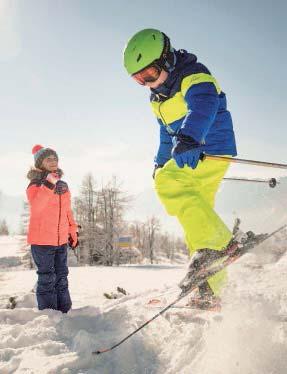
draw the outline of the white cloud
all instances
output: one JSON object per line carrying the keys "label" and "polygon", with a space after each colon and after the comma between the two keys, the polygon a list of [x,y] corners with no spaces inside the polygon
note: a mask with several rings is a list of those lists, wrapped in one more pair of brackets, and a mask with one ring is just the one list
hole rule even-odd
{"label": "white cloud", "polygon": [[[64,170],[65,178],[69,184],[74,196],[77,194],[83,178],[88,173],[92,173],[99,184],[108,180],[115,174],[123,184],[123,188],[131,194],[137,193],[152,185],[152,175],[153,164],[151,152],[144,153],[144,151],[139,152],[136,146],[130,146],[121,142],[110,144],[98,144],[88,147],[84,145],[78,145],[74,147],[66,146],[61,141],[61,146],[52,147],[58,152],[60,160],[59,165]],[[3,173],[0,179],[0,189],[6,193],[12,195],[24,193],[28,182],[26,178],[27,171],[33,164],[33,157],[31,153],[23,152],[11,152],[0,154],[0,169]]]}
{"label": "white cloud", "polygon": [[26,175],[29,168],[33,161],[29,155],[24,152],[9,152],[4,154],[0,154],[0,168],[1,172],[0,183],[0,190],[1,190],[10,195],[15,195],[24,193],[27,184]]}
{"label": "white cloud", "polygon": [[88,148],[84,147],[77,147],[76,151],[71,155],[65,155],[65,150],[62,154],[61,159],[61,164],[70,183],[72,188],[77,190],[73,193],[77,193],[79,186],[84,175],[91,172],[99,183],[106,182],[112,175],[116,175],[123,184],[123,188],[130,193],[136,193],[142,191],[147,187],[151,186],[152,182],[151,176],[153,165],[151,153],[144,154],[139,152],[136,146],[132,146],[122,143],[110,144],[97,145]]}

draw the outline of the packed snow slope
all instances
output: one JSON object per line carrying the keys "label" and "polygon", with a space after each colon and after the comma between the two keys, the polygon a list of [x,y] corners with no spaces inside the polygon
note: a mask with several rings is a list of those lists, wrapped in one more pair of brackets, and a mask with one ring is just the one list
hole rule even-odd
{"label": "packed snow slope", "polygon": [[[168,301],[176,297],[176,283],[185,275],[185,265],[153,265],[109,267],[70,267],[70,288],[73,301],[73,310],[66,315],[51,310],[37,311],[34,295],[32,291],[36,280],[36,272],[19,268],[0,269],[0,373],[33,373],[145,374],[286,374],[287,368],[287,245],[285,232],[259,246],[230,267],[228,284],[222,295],[223,307],[221,312],[201,312],[184,308],[172,309],[154,321],[113,351],[97,356],[92,356],[91,351],[112,346],[159,311],[147,305],[148,300],[161,296]],[[109,300],[102,296],[104,292],[116,291],[117,286],[125,288],[129,294],[114,300]],[[12,310],[6,308],[10,296],[17,296],[17,307]],[[7,259],[7,241],[0,239],[0,250]]]}

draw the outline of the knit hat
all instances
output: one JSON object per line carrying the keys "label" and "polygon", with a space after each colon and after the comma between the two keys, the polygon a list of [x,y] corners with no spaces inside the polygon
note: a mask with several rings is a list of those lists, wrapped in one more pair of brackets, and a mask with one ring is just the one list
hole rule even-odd
{"label": "knit hat", "polygon": [[35,163],[35,167],[40,169],[43,161],[46,158],[52,155],[54,155],[57,159],[58,161],[58,156],[56,152],[53,149],[49,148],[45,148],[41,145],[35,145],[32,149],[32,153],[34,156]]}

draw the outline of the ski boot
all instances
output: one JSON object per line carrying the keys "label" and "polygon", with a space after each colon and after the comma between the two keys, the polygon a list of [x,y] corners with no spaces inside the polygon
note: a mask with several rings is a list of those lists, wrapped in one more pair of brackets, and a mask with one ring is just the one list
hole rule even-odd
{"label": "ski boot", "polygon": [[[223,258],[227,256],[235,257],[239,254],[241,250],[245,251],[246,249],[251,248],[258,244],[265,239],[268,234],[264,234],[256,235],[252,231],[244,232],[239,228],[241,221],[238,217],[235,221],[232,233],[234,234],[232,238],[226,247],[221,250],[217,250],[206,248],[198,250],[192,257],[189,265],[187,274],[186,275],[179,284],[179,286],[182,290],[181,295],[187,294],[192,288],[196,279],[196,277],[200,271],[208,267],[218,260]],[[203,288],[209,286],[207,281],[202,284]]]}
{"label": "ski boot", "polygon": [[204,248],[206,249],[201,249],[196,252],[192,257],[188,269],[186,276],[183,278],[179,284],[179,286],[182,290],[181,295],[187,294],[192,287],[197,275],[199,271],[208,266],[221,257],[220,251]]}
{"label": "ski boot", "polygon": [[[193,285],[194,281],[196,281],[196,277],[200,271],[208,267],[218,260],[224,258],[222,257],[230,256],[237,251],[239,244],[233,237],[227,246],[227,247],[222,250],[218,250],[210,249],[206,248],[198,250],[192,257],[189,265],[187,274],[186,275],[179,284],[179,286],[182,290],[181,295],[183,295],[189,292]],[[208,284],[208,288],[209,286],[207,281],[203,283],[205,289]]]}
{"label": "ski boot", "polygon": [[208,282],[206,281],[198,287],[198,288],[195,292],[190,298],[187,303],[186,306],[197,309],[213,311],[220,311],[221,309],[221,299],[220,297],[215,295]]}

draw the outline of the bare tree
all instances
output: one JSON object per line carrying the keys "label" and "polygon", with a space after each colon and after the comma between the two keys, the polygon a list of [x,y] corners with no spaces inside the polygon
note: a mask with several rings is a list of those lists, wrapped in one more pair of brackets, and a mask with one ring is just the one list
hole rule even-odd
{"label": "bare tree", "polygon": [[129,233],[133,238],[134,246],[140,250],[143,257],[146,257],[145,244],[145,238],[144,223],[142,222],[136,221],[129,225]]}
{"label": "bare tree", "polygon": [[136,221],[130,224],[129,229],[129,233],[133,238],[134,245],[140,250],[143,257],[149,259],[151,263],[162,257],[166,257],[168,259],[172,262],[177,258],[181,258],[181,256],[188,256],[187,248],[183,240],[168,233],[169,232],[162,233],[160,230],[160,222],[154,217],[150,217],[147,221],[143,222]]}
{"label": "bare tree", "polygon": [[29,204],[25,201],[24,200],[23,204],[21,216],[20,229],[19,231],[20,235],[27,235],[28,229],[30,212],[29,211]]}
{"label": "bare tree", "polygon": [[160,228],[160,223],[158,219],[154,215],[147,220],[145,224],[146,240],[147,249],[148,251],[151,264],[153,264],[154,260],[154,254],[156,235]]}
{"label": "bare tree", "polygon": [[159,244],[162,251],[166,256],[168,259],[173,260],[175,249],[175,245],[174,241],[175,241],[173,237],[171,237],[167,232],[165,233],[160,235],[159,242],[161,243]]}
{"label": "bare tree", "polygon": [[81,226],[80,237],[80,246],[77,250],[77,254],[78,262],[84,264],[93,264],[93,252],[95,245],[97,235],[96,234],[96,187],[93,175],[89,174],[84,177],[81,188],[79,197],[75,198],[74,203],[75,216],[78,224]]}
{"label": "bare tree", "polygon": [[[91,174],[88,174],[84,179],[81,187],[80,194],[74,201],[74,207],[76,220],[82,227],[80,234],[80,245],[78,251],[78,261],[83,264],[102,264],[110,266],[124,262],[141,261],[145,257],[153,264],[157,258],[166,257],[171,261],[181,253],[186,253],[186,247],[182,240],[171,235],[160,231],[160,223],[158,219],[153,216],[149,218],[144,222],[137,221],[130,224],[124,220],[124,215],[130,204],[131,198],[122,189],[116,177],[114,177],[100,188],[96,188],[96,184]],[[121,247],[119,239],[127,236],[131,238],[132,244],[128,250]]]}
{"label": "bare tree", "polygon": [[128,205],[129,198],[123,190],[121,189],[116,177],[113,177],[111,181],[109,182],[99,190],[97,194],[98,198],[97,201],[98,211],[97,218],[100,225],[102,226],[104,238],[103,243],[103,255],[105,264],[111,266],[114,264],[117,254],[117,245],[119,237],[124,230],[125,225],[124,222],[123,215]]}
{"label": "bare tree", "polygon": [[118,239],[122,232],[125,226],[123,218],[123,215],[128,205],[129,198],[121,188],[115,176],[105,185],[103,185],[100,189],[96,189],[96,185],[91,173],[84,178],[80,192],[80,196],[75,199],[75,216],[77,221],[82,227],[80,234],[80,247],[78,251],[78,258],[80,263],[87,264],[99,263],[112,266],[115,261],[117,253],[117,245]]}
{"label": "bare tree", "polygon": [[9,231],[8,226],[5,219],[2,219],[4,220],[0,221],[0,236],[9,235]]}

